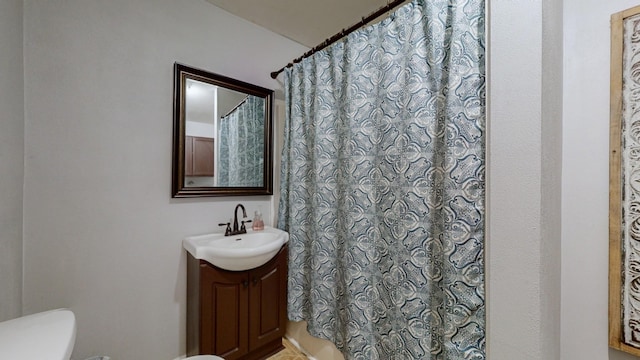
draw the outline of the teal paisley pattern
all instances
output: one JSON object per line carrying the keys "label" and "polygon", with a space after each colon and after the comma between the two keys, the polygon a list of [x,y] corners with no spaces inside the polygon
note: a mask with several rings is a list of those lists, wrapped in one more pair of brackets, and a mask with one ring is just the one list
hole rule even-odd
{"label": "teal paisley pattern", "polygon": [[348,359],[485,359],[484,225],[485,221],[485,100],[484,9],[483,0],[414,0],[377,24],[355,31],[339,42],[301,61],[285,71],[286,120],[278,226],[290,233],[288,316],[292,321],[306,320],[310,334],[332,341]]}
{"label": "teal paisley pattern", "polygon": [[219,124],[219,136],[218,175],[217,186],[258,187],[263,186],[264,152],[264,112],[265,106],[264,99],[250,95],[240,104],[227,114],[222,117]]}

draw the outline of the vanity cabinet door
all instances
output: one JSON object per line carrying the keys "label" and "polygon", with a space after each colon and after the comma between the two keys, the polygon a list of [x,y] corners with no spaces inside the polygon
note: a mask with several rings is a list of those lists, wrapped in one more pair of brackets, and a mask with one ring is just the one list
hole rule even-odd
{"label": "vanity cabinet door", "polygon": [[185,139],[185,176],[193,176],[193,137],[191,136],[186,136]]}
{"label": "vanity cabinet door", "polygon": [[214,139],[201,137],[185,136],[185,176],[214,176]]}
{"label": "vanity cabinet door", "polygon": [[285,333],[287,321],[287,248],[286,244],[273,259],[261,267],[246,271],[229,271],[218,268],[203,260],[199,260],[188,254],[187,264],[187,355],[214,354],[228,360],[250,360],[263,359],[283,348],[281,339]]}
{"label": "vanity cabinet door", "polygon": [[250,319],[249,330],[249,348],[253,350],[262,347],[271,343],[278,343],[285,333],[287,320],[287,301],[286,297],[287,277],[287,252],[285,246],[277,256],[268,263],[261,267],[250,272],[250,283],[249,306]]}
{"label": "vanity cabinet door", "polygon": [[249,289],[248,276],[247,272],[232,272],[220,270],[204,262],[201,265],[201,302],[200,306],[201,316],[200,354],[216,354],[228,360],[238,359],[249,352],[249,343],[247,338],[249,318],[247,310],[248,306]]}
{"label": "vanity cabinet door", "polygon": [[194,137],[193,140],[193,176],[214,176],[214,139],[210,138]]}

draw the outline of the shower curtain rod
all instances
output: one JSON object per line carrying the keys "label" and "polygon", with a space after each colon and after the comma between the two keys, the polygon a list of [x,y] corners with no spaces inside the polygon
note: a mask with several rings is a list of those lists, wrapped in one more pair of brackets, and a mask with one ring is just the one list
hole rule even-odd
{"label": "shower curtain rod", "polygon": [[384,6],[367,16],[362,18],[361,21],[346,29],[344,29],[338,33],[330,37],[301,56],[295,59],[290,63],[278,70],[270,73],[271,79],[276,79],[277,77],[285,68],[293,66],[293,63],[298,63],[303,59],[308,57],[334,43],[358,29],[366,25],[379,17],[383,14],[393,9],[408,0],[395,0],[389,2]]}

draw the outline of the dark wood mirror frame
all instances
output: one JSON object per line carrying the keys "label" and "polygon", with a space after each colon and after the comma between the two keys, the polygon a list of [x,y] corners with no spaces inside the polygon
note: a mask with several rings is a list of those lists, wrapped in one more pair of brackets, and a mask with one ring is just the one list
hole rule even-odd
{"label": "dark wood mirror frame", "polygon": [[[174,112],[173,145],[172,188],[172,197],[177,198],[224,196],[273,195],[273,91],[265,88],[220,75],[181,64],[174,63]],[[185,84],[187,79],[196,80],[223,88],[259,97],[265,99],[264,124],[264,158],[263,181],[261,187],[185,187],[185,148],[186,130],[185,107]]]}

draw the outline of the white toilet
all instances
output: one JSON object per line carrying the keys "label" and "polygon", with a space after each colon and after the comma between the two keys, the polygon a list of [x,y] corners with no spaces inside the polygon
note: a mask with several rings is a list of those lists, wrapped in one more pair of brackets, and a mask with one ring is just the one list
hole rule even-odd
{"label": "white toilet", "polygon": [[[27,360],[33,359],[44,360],[69,360],[73,349],[76,335],[76,323],[74,313],[67,309],[59,309],[34,314],[7,321],[0,322],[0,359]],[[218,356],[208,355],[199,355],[187,358],[184,360],[224,360]]]}

